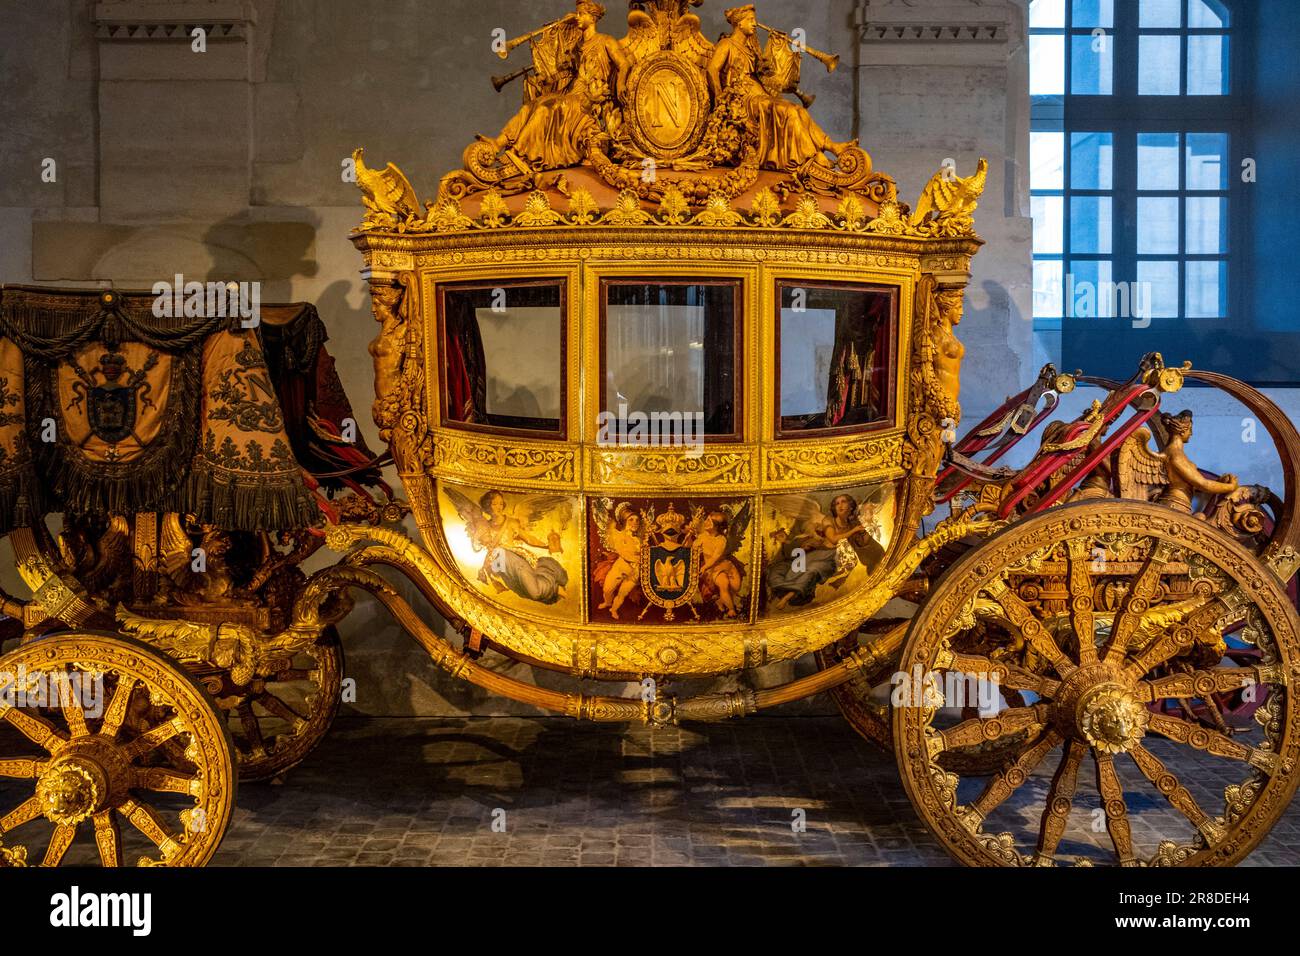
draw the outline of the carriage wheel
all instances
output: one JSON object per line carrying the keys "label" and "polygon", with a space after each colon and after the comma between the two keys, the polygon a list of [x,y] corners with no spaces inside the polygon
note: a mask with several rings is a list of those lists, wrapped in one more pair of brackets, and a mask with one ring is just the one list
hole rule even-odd
{"label": "carriage wheel", "polygon": [[[330,728],[340,706],[344,663],[342,644],[336,630],[332,627],[325,630],[317,642],[289,659],[271,673],[255,678],[251,688],[237,691],[238,699],[227,710],[238,758],[240,780],[261,781],[280,776],[303,761],[318,745]],[[224,692],[217,692],[225,705]]]}
{"label": "carriage wheel", "polygon": [[[905,787],[921,818],[957,860],[972,865],[1033,865],[1115,863],[1122,865],[1232,865],[1247,855],[1282,813],[1296,788],[1300,717],[1285,688],[1300,677],[1300,624],[1282,586],[1248,551],[1204,522],[1154,505],[1107,501],[1065,506],[1012,525],[952,566],[914,620],[900,669],[916,675],[915,694],[894,712],[894,748]],[[1262,701],[1251,728],[1229,734],[1160,710],[1161,701],[1198,698],[1241,689],[1248,681]],[[991,745],[1011,746],[1011,758],[993,775],[962,774],[944,757]],[[1245,668],[1212,663],[1176,670],[1170,664],[1221,660],[1223,634],[1242,624],[1238,637],[1259,649],[1259,662]],[[973,717],[959,712],[956,697],[993,687],[1021,694],[1019,706],[988,706]],[[1131,827],[1130,813],[1142,812],[1144,826]]]}
{"label": "carriage wheel", "polygon": [[0,855],[8,861],[50,866],[99,862],[108,867],[134,862],[140,865],[201,866],[208,862],[223,838],[232,813],[236,785],[232,747],[223,719],[200,684],[172,660],[134,639],[95,633],[67,633],[40,639],[0,658],[0,779],[1,806],[13,806],[0,816]]}

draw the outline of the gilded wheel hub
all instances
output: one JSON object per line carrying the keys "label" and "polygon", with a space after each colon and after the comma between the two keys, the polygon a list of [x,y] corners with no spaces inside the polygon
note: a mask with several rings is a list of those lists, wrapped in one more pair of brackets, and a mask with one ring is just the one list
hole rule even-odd
{"label": "gilded wheel hub", "polygon": [[1130,689],[1118,683],[1107,682],[1094,686],[1081,697],[1075,713],[1076,726],[1086,741],[1099,751],[1112,754],[1126,752],[1139,743],[1145,734],[1150,714]]}
{"label": "gilded wheel hub", "polygon": [[102,768],[92,760],[77,756],[70,756],[53,761],[50,766],[39,778],[36,785],[36,793],[43,815],[54,824],[62,826],[74,826],[89,819],[94,813],[101,809],[104,798],[109,791],[107,778]]}

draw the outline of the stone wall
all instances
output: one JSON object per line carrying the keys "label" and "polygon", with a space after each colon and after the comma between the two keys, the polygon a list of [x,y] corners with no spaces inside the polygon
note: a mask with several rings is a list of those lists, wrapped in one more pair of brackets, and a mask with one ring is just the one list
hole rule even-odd
{"label": "stone wall", "polygon": [[[516,36],[567,11],[564,0],[56,0],[32,4],[6,1],[0,45],[7,91],[0,108],[0,281],[144,287],[172,275],[262,281],[264,301],[314,300],[328,323],[341,375],[360,412],[369,404],[371,365],[366,349],[374,328],[348,232],[361,216],[357,192],[341,175],[343,161],[361,144],[371,166],[399,162],[422,196],[430,196],[475,132],[495,133],[518,105],[517,88],[496,95],[488,75],[507,69],[489,50],[493,27]],[[962,334],[969,347],[963,402],[969,415],[982,414],[1033,376],[1027,166],[1028,112],[1024,4],[1013,0],[769,0],[760,4],[761,20],[788,29],[803,27],[812,46],[842,54],[842,67],[830,76],[814,62],[805,67],[805,88],[819,97],[814,112],[833,139],[857,137],[910,201],[947,158],[967,175],[983,155],[991,172],[976,224],[989,244],[978,258]],[[358,680],[357,710],[368,713],[518,713],[523,709],[443,678],[379,608],[364,601],[344,626],[350,675]],[[709,0],[701,11],[709,35],[724,30],[721,0]],[[622,5],[611,0],[605,30],[622,35]],[[192,51],[194,26],[206,29],[206,53]],[[57,181],[40,181],[45,158],[56,160]],[[539,675],[543,684],[568,685],[562,677]],[[775,682],[789,667],[758,677]]]}

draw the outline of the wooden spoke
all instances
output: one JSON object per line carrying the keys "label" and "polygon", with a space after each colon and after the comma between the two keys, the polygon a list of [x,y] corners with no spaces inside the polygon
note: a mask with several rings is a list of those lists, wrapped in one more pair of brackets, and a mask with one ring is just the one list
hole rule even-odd
{"label": "wooden spoke", "polygon": [[1207,694],[1230,693],[1250,687],[1280,682],[1269,668],[1253,666],[1241,667],[1216,667],[1205,670],[1188,671],[1170,674],[1144,682],[1149,691],[1149,701],[1197,696],[1204,699]]}
{"label": "wooden spoke", "polygon": [[[90,733],[86,720],[85,711],[74,690],[74,686],[67,672],[60,671],[55,678],[62,712],[66,721],[72,738],[87,737]],[[89,679],[90,675],[82,674],[84,678]]]}
{"label": "wooden spoke", "polygon": [[1010,663],[992,660],[986,656],[961,653],[954,653],[947,669],[967,674],[996,675],[998,685],[1001,690],[1027,690],[1049,699],[1055,697],[1061,685],[1060,681],[1045,675],[1037,674],[1025,668]]}
{"label": "wooden spoke", "polygon": [[1083,758],[1087,752],[1087,747],[1082,740],[1072,739],[1064,751],[1048,792],[1044,811],[1040,823],[1040,832],[1036,849],[1035,863],[1041,866],[1050,864],[1066,828],[1076,792],[1078,772]]}
{"label": "wooden spoke", "polygon": [[1109,641],[1101,658],[1106,662],[1114,662],[1122,659],[1128,653],[1131,640],[1157,592],[1163,568],[1168,562],[1174,550],[1173,544],[1167,540],[1161,539],[1156,541],[1142,569],[1134,580],[1125,600],[1124,606],[1113,622]]}
{"label": "wooden spoke", "polygon": [[968,807],[968,811],[982,821],[1026,782],[1032,772],[1063,739],[1057,731],[1051,731],[1043,736],[1039,741],[1026,749],[1013,765],[993,777],[978,798]]}
{"label": "wooden spoke", "polygon": [[265,741],[261,729],[260,723],[255,713],[251,702],[246,701],[241,703],[237,709],[248,743],[247,752],[256,758],[264,756],[266,752]]}
{"label": "wooden spoke", "polygon": [[1262,750],[1233,739],[1218,731],[1210,729],[1187,720],[1182,720],[1163,714],[1151,714],[1149,729],[1162,734],[1172,740],[1223,758],[1247,763],[1271,776],[1277,769],[1279,759],[1277,752]]}
{"label": "wooden spoke", "polygon": [[11,759],[0,759],[0,777],[23,779],[33,779],[39,776],[45,765],[44,761],[28,758],[13,758]]}
{"label": "wooden spoke", "polygon": [[36,796],[32,796],[0,820],[0,834],[10,831],[42,815],[40,801]]}
{"label": "wooden spoke", "polygon": [[306,720],[278,698],[268,693],[263,693],[256,698],[256,702],[272,714],[283,719],[292,725],[296,734]]}
{"label": "wooden spoke", "polygon": [[1053,637],[1035,615],[1032,609],[1013,592],[1004,581],[999,579],[989,583],[985,590],[1002,607],[1012,628],[1029,643],[1032,648],[1053,665],[1059,675],[1066,676],[1076,668],[1060,648]]}
{"label": "wooden spoke", "polygon": [[194,775],[181,774],[174,771],[158,767],[142,768],[136,772],[136,784],[138,788],[158,792],[168,792],[184,794],[193,794],[198,780]]}
{"label": "wooden spoke", "polygon": [[123,755],[129,763],[141,755],[154,749],[174,737],[183,730],[180,719],[177,717],[154,727],[122,748]]}
{"label": "wooden spoke", "polygon": [[121,813],[134,827],[162,851],[164,858],[169,858],[179,850],[180,843],[167,829],[153,808],[129,797],[119,808]]}
{"label": "wooden spoke", "polygon": [[119,678],[112,697],[105,711],[100,730],[101,734],[110,738],[115,738],[127,714],[132,693],[136,685],[136,681],[132,678],[124,675]]}
{"label": "wooden spoke", "polygon": [[1037,703],[1029,707],[1009,708],[998,713],[995,717],[970,719],[938,732],[934,739],[932,755],[957,748],[976,746],[983,743],[1002,739],[1027,731],[1037,731],[1047,724],[1050,707],[1044,703]]}
{"label": "wooden spoke", "polygon": [[1128,752],[1142,773],[1172,806],[1186,817],[1207,840],[1212,845],[1221,841],[1224,836],[1223,828],[1201,809],[1191,794],[1156,756],[1139,744],[1135,746]]}
{"label": "wooden spoke", "polygon": [[1096,766],[1098,790],[1101,796],[1106,819],[1106,825],[1121,866],[1136,866],[1137,862],[1134,853],[1122,784],[1115,768],[1113,755],[1094,751],[1094,761]]}
{"label": "wooden spoke", "polygon": [[72,825],[60,825],[55,828],[42,863],[43,867],[57,867],[73,842],[78,828]]}
{"label": "wooden spoke", "polygon": [[107,809],[95,814],[94,819],[95,838],[102,865],[106,867],[118,867],[122,866],[121,853],[121,843],[119,827],[111,809]]}
{"label": "wooden spoke", "polygon": [[317,672],[309,669],[289,667],[274,674],[270,681],[278,683],[286,683],[296,681],[305,681],[315,679]]}
{"label": "wooden spoke", "polygon": [[1070,619],[1078,644],[1079,663],[1082,667],[1095,663],[1098,659],[1095,638],[1093,580],[1089,565],[1093,558],[1086,538],[1073,538],[1068,541],[1068,585],[1070,596]]}
{"label": "wooden spoke", "polygon": [[7,720],[11,726],[33,743],[49,751],[67,741],[67,735],[45,719],[15,708],[0,705],[0,716]]}
{"label": "wooden spoke", "polygon": [[[1216,696],[1212,694],[1203,699],[1206,706],[1205,710],[1210,717],[1210,721],[1220,733],[1226,736],[1231,736],[1233,732],[1226,722],[1222,708]],[[1184,711],[1189,718],[1193,716],[1192,711]]]}

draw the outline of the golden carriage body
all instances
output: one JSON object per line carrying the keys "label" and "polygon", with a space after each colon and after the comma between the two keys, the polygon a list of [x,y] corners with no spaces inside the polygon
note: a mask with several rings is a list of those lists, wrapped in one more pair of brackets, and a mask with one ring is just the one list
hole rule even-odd
{"label": "golden carriage body", "polygon": [[[957,860],[986,865],[1236,863],[1258,843],[1295,792],[1300,723],[1290,692],[1300,675],[1300,626],[1283,584],[1295,574],[1300,527],[1293,507],[1300,435],[1271,402],[1239,383],[1146,358],[1129,383],[1044,372],[1041,380],[958,441],[962,298],[979,245],[972,217],[988,171],[938,170],[912,208],[855,143],[833,143],[790,93],[795,38],[773,30],[762,49],[752,7],[727,11],[732,33],[712,45],[684,0],[635,1],[622,41],[596,30],[604,9],[580,0],[575,14],[503,47],[540,44],[519,113],[496,138],[479,137],[424,207],[398,168],[371,169],[354,153],[367,215],[354,233],[374,306],[375,422],[399,473],[424,544],[379,521],[394,514],[328,515],[316,529],[341,558],[296,588],[277,632],[231,633],[198,615],[124,614],[126,629],[191,665],[225,675],[314,646],[348,609],[347,591],[371,592],[448,673],[503,695],[580,719],[658,724],[736,718],[829,690],[858,732],[893,751],[918,814]],[[1161,413],[1160,400],[1197,374],[1241,399],[1275,439],[1287,476],[1283,497],[1197,471],[1185,452],[1191,421]],[[57,775],[38,757],[0,764],[51,792],[21,813],[42,814],[58,828],[47,861],[78,821],[104,813],[76,775],[99,758],[78,752],[79,764]],[[41,714],[36,724],[11,707],[0,712],[32,742],[61,752],[78,714]],[[495,654],[590,681],[575,692],[543,687],[506,675],[483,656]],[[1176,826],[1134,833],[1127,810],[1140,787],[1168,800]],[[377,569],[404,574],[456,629],[460,639],[443,639]],[[77,668],[86,639],[76,633],[20,647],[25,665],[51,649],[54,669]],[[1098,386],[1105,394],[1077,420],[1048,422],[1059,391]],[[815,672],[760,689],[752,671],[812,654]],[[182,836],[161,853],[166,862],[203,862],[214,839]],[[995,468],[1013,444],[1042,427],[1041,446],[1023,469]],[[1223,763],[1232,781],[1188,772],[1169,758],[1185,752]],[[1087,840],[1089,801],[1100,807],[1106,853]],[[699,690],[689,679],[737,674],[734,691]],[[914,612],[883,620],[877,614],[897,597]],[[149,750],[147,721],[123,745]],[[1096,774],[1091,796],[1079,791],[1085,760]],[[193,785],[172,774],[141,777],[150,784]]]}
{"label": "golden carriage body", "polygon": [[[382,314],[398,309],[397,335],[407,337],[400,371],[378,370],[395,390],[379,398],[399,469],[428,549],[443,573],[440,604],[502,648],[539,663],[591,677],[716,675],[798,658],[852,631],[866,606],[880,607],[911,573],[912,529],[932,507],[931,484],[944,419],[956,414],[932,354],[957,317],[939,299],[960,294],[977,242],[970,238],[929,241],[833,231],[820,207],[807,213],[828,223],[820,235],[796,229],[728,210],[717,226],[669,224],[636,204],[624,224],[528,226],[522,206],[509,225],[462,234],[361,237]],[[782,416],[778,376],[802,367],[823,369],[817,396],[800,380],[805,404]],[[543,422],[510,416],[521,392],[553,398]],[[485,365],[480,412],[463,368]],[[465,348],[464,316],[474,313],[474,348]],[[553,199],[538,191],[522,202],[547,209]],[[509,305],[516,293],[525,302],[550,301],[551,308]],[[826,407],[843,392],[846,406],[829,412]],[[544,344],[531,327],[546,322]],[[493,294],[506,304],[493,314]]]}

